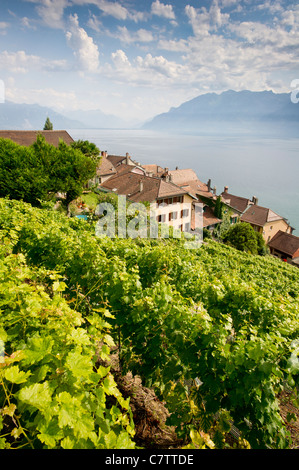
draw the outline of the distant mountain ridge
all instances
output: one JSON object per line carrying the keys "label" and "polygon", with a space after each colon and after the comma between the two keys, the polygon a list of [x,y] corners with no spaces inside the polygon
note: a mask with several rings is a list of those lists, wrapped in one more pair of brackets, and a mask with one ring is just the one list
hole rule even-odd
{"label": "distant mountain ridge", "polygon": [[57,112],[50,108],[41,106],[37,104],[19,104],[7,101],[0,104],[0,129],[5,130],[42,130],[47,116],[53,124],[54,130],[63,129],[77,129],[100,128],[108,128],[127,127],[129,123],[126,123],[116,116],[107,115],[100,110],[67,112],[63,114]]}
{"label": "distant mountain ridge", "polygon": [[143,129],[162,130],[176,130],[203,133],[219,133],[270,134],[268,135],[280,133],[299,137],[299,105],[292,103],[290,95],[286,93],[276,94],[271,91],[254,92],[246,90],[238,92],[229,90],[220,94],[212,93],[204,94],[182,104],[176,108],[171,108],[169,112],[158,115],[144,125]]}

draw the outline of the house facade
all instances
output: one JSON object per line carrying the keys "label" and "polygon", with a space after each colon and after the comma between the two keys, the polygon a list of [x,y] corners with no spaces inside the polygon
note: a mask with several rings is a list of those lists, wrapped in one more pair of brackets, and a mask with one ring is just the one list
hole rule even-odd
{"label": "house facade", "polygon": [[286,262],[295,266],[299,267],[299,237],[292,234],[281,231],[278,231],[274,237],[269,241],[268,246],[269,246],[271,255],[280,259]]}
{"label": "house facade", "polygon": [[207,184],[200,181],[196,173],[191,169],[179,169],[178,167],[174,170],[169,171],[166,167],[161,177],[163,179],[172,182],[186,191],[195,198],[192,204],[191,225],[191,230],[195,230],[199,223],[197,217],[201,209],[203,212],[203,216],[200,223],[202,227],[212,231],[221,223],[221,220],[215,216],[213,208],[216,200],[216,188],[211,189],[211,180],[209,180]]}
{"label": "house facade", "polygon": [[251,204],[247,209],[240,218],[241,221],[249,223],[257,232],[261,233],[267,245],[273,237],[280,231],[287,233],[292,233],[292,228],[284,218],[276,213],[270,209],[255,204]]}
{"label": "house facade", "polygon": [[192,203],[197,199],[183,189],[173,183],[157,177],[150,176],[134,171],[134,166],[131,171],[124,171],[108,179],[100,185],[104,189],[119,195],[125,195],[130,202],[149,203],[154,217],[158,223],[163,223],[181,231],[191,231],[192,209]]}

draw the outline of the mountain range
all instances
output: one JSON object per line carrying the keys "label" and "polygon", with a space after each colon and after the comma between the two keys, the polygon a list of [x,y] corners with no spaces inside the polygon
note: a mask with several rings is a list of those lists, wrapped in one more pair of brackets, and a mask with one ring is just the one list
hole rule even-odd
{"label": "mountain range", "polygon": [[130,124],[115,116],[111,115],[107,115],[100,110],[81,111],[83,110],[65,112],[64,114],[57,112],[50,108],[41,106],[37,104],[19,104],[7,101],[0,104],[0,129],[7,130],[33,130],[43,129],[47,116],[53,124],[53,129],[72,129],[107,128],[123,128],[130,127]]}
{"label": "mountain range", "polygon": [[292,102],[290,94],[286,93],[276,94],[271,91],[254,92],[246,90],[238,92],[230,90],[220,94],[212,93],[204,94],[182,104],[176,108],[171,108],[167,113],[159,114],[150,121],[144,124],[143,129],[160,130],[171,130],[201,134],[233,134],[281,136],[299,137],[299,105]]}
{"label": "mountain range", "polygon": [[156,116],[152,119],[142,124],[127,122],[116,116],[106,114],[99,109],[87,111],[66,111],[62,114],[52,109],[34,104],[19,104],[8,102],[0,103],[0,129],[22,130],[39,129],[43,128],[46,118],[49,117],[55,129],[115,129],[119,128],[126,129],[140,128],[145,130],[170,131],[203,135],[249,135],[275,137],[299,137],[299,105],[292,102],[290,94],[286,93],[276,94],[271,91],[254,92],[246,90],[237,92],[229,90],[220,94],[212,93],[203,94],[183,103],[179,106]]}

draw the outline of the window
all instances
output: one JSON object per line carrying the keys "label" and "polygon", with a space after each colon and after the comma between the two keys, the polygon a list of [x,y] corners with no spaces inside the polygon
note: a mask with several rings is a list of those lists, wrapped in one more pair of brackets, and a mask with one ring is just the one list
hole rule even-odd
{"label": "window", "polygon": [[164,214],[160,214],[162,215],[157,216],[157,222],[160,223],[164,223],[166,220],[166,215]]}
{"label": "window", "polygon": [[169,214],[169,221],[174,220],[178,219],[177,218],[177,212],[172,212],[170,213]]}
{"label": "window", "polygon": [[185,209],[181,211],[181,218],[183,218],[188,217],[189,213],[189,209]]}

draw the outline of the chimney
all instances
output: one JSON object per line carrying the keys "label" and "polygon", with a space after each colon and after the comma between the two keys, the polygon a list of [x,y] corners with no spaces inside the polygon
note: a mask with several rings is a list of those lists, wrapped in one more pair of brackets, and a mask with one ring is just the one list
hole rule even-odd
{"label": "chimney", "polygon": [[172,174],[169,174],[169,182],[172,182],[173,180]]}
{"label": "chimney", "polygon": [[167,174],[169,170],[169,168],[164,168],[164,170]]}
{"label": "chimney", "polygon": [[101,156],[106,157],[107,157],[107,150],[101,152]]}
{"label": "chimney", "polygon": [[225,186],[224,189],[224,193],[228,193],[228,186]]}
{"label": "chimney", "polygon": [[129,153],[126,153],[126,164],[129,165],[130,158]]}
{"label": "chimney", "polygon": [[139,191],[142,192],[143,190],[143,182],[144,181],[140,180],[139,185]]}
{"label": "chimney", "polygon": [[207,183],[208,191],[209,193],[211,189],[211,179],[209,179]]}
{"label": "chimney", "polygon": [[258,198],[255,196],[253,196],[252,199],[253,204],[258,205]]}
{"label": "chimney", "polygon": [[180,167],[176,166],[176,170],[180,169],[178,168]]}
{"label": "chimney", "polygon": [[216,186],[214,186],[213,190],[213,194],[216,195]]}

